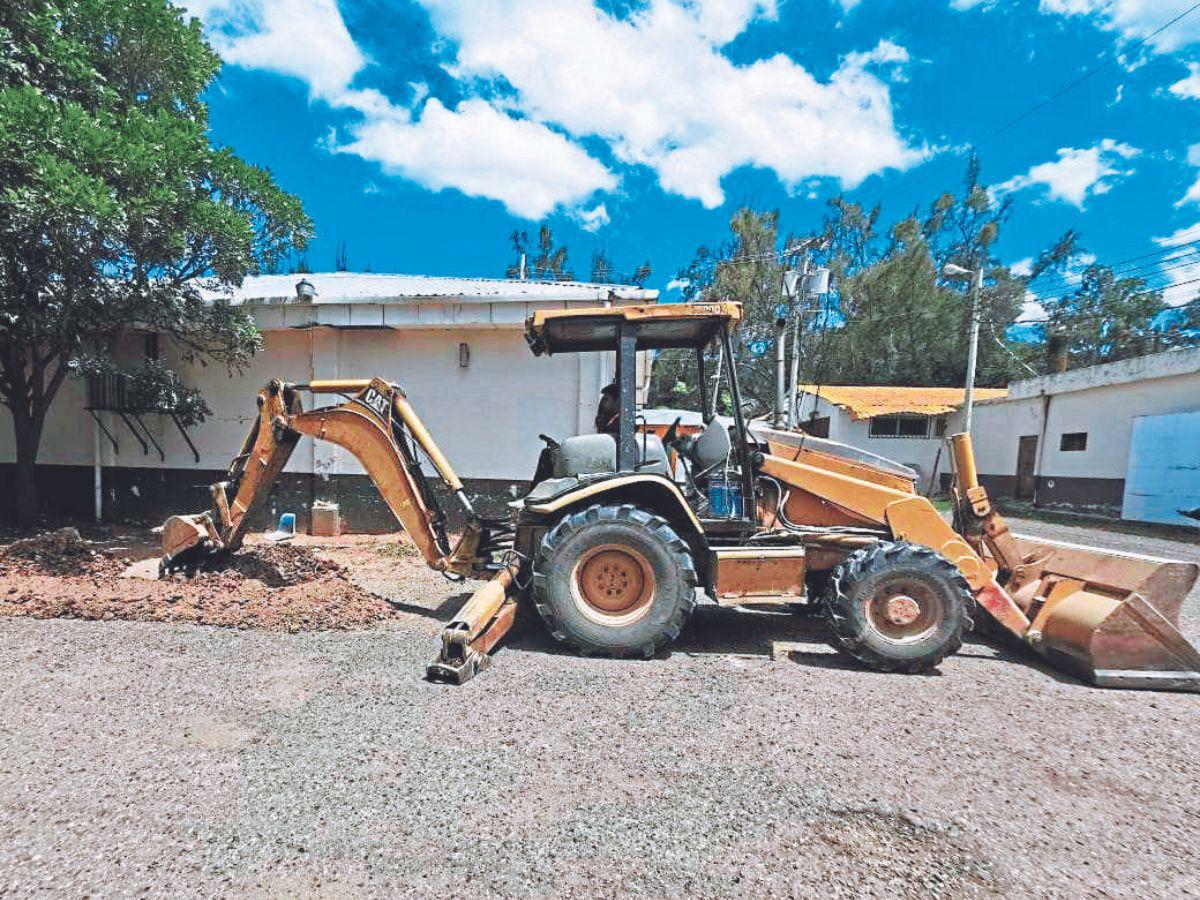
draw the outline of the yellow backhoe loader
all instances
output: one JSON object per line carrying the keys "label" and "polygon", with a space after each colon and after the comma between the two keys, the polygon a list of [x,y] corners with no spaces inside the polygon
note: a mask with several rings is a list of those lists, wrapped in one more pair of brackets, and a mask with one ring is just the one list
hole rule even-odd
{"label": "yellow backhoe loader", "polygon": [[[955,470],[953,525],[915,490],[915,472],[886,460],[817,437],[750,427],[744,417],[731,339],[742,309],[731,302],[540,311],[525,326],[533,353],[615,352],[617,377],[598,422],[604,433],[545,440],[532,489],[503,521],[477,515],[462,483],[398,385],[379,378],[359,381],[270,382],[258,395],[259,414],[225,480],[213,486],[210,512],[168,519],[163,533],[163,572],[194,568],[241,545],[248,519],[302,435],[337,443],[358,458],[429,566],[454,578],[486,579],[447,627],[429,677],[461,683],[478,672],[512,624],[519,603],[533,605],[554,637],[585,653],[651,656],[679,636],[696,604],[698,587],[719,605],[816,604],[825,612],[833,644],[865,666],[894,673],[926,670],[957,650],[974,614],[1066,670],[1099,686],[1200,690],[1200,654],[1177,629],[1180,604],[1198,577],[1197,565],[1015,537],[978,483],[969,434],[950,437]],[[730,399],[731,417],[710,416],[700,434],[681,436],[678,420],[661,438],[637,427],[634,384],[635,352],[644,349],[686,348],[695,351],[702,409],[708,409],[704,349],[716,340],[724,357],[722,393]],[[467,524],[452,544],[439,501],[421,466],[423,457],[462,505]],[[348,402],[312,411],[301,410],[300,392],[345,394]]]}

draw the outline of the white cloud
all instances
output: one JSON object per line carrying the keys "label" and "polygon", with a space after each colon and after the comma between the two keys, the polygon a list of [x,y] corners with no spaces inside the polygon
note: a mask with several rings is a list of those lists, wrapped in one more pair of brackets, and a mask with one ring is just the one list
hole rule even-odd
{"label": "white cloud", "polygon": [[1177,97],[1188,99],[1200,99],[1200,63],[1191,62],[1187,64],[1189,75],[1177,82],[1170,85],[1168,90]]}
{"label": "white cloud", "polygon": [[[1040,0],[1040,9],[1043,13],[1067,16],[1083,16],[1092,18],[1100,28],[1117,33],[1126,42],[1145,38],[1183,12],[1187,5],[1180,0]],[[1149,40],[1147,46],[1158,52],[1168,53],[1192,44],[1200,43],[1200,16],[1191,15],[1183,19]]]}
{"label": "white cloud", "polygon": [[[507,114],[482,100],[467,100],[453,110],[428,97],[426,85],[413,85],[412,108],[399,106],[378,90],[352,86],[370,62],[353,41],[334,0],[190,0],[188,11],[202,19],[210,41],[228,63],[299,79],[308,85],[311,97],[335,107],[357,111],[363,119],[348,127],[348,141],[335,134],[325,144],[335,152],[353,153],[431,189],[454,188],[467,194],[501,201],[514,215],[539,219],[560,206],[570,207],[584,202],[596,191],[614,189],[617,180],[607,169],[570,140],[545,125]],[[378,192],[378,186],[368,185],[366,193]]]}
{"label": "white cloud", "polygon": [[1164,298],[1168,304],[1177,305],[1191,301],[1200,295],[1200,233],[1200,221],[1191,226],[1179,229],[1169,236],[1153,239],[1161,247],[1174,249],[1162,261],[1161,265],[1168,280],[1163,292]]}
{"label": "white cloud", "polygon": [[690,280],[676,278],[668,282],[666,286],[666,291],[682,291],[690,286]]}
{"label": "white cloud", "polygon": [[663,188],[714,208],[725,200],[720,179],[740,166],[770,169],[790,189],[811,176],[833,177],[848,189],[886,168],[906,169],[923,157],[895,131],[889,87],[868,69],[883,61],[898,62],[903,49],[886,41],[872,51],[847,57],[826,82],[820,82],[784,54],[737,66],[720,52],[721,46],[747,26],[765,5],[743,1],[729,5],[718,20],[709,10],[724,5],[717,0],[686,6],[675,0],[653,0],[626,20],[610,17],[588,0],[511,0],[485,5],[458,0],[422,0],[438,32],[458,45],[452,74],[479,87],[504,84],[516,92],[511,102],[534,120],[552,123],[578,138],[601,137],[621,162],[653,168]]}
{"label": "white cloud", "polygon": [[[1200,173],[1198,173],[1197,179],[1190,187],[1183,197],[1175,204],[1177,207],[1185,205],[1189,203],[1200,203]],[[1200,143],[1191,145],[1188,149],[1187,158],[1188,163],[1192,166],[1200,169]]]}
{"label": "white cloud", "polygon": [[1132,174],[1132,169],[1118,169],[1119,161],[1131,159],[1141,153],[1137,148],[1109,139],[1104,139],[1092,147],[1084,149],[1064,148],[1057,150],[1057,160],[1033,166],[1028,172],[995,186],[996,193],[1005,193],[1040,185],[1045,187],[1049,198],[1070,203],[1081,209],[1088,197],[1107,193],[1117,181]]}
{"label": "white cloud", "polygon": [[186,0],[187,11],[201,19],[209,39],[226,62],[246,68],[259,69],[299,79],[307,83],[313,97],[328,101],[337,100],[368,61],[352,39],[334,0]]}
{"label": "white cloud", "polygon": [[349,129],[353,139],[335,146],[336,152],[350,153],[378,163],[388,172],[398,174],[432,189],[455,188],[467,194],[500,200],[513,214],[530,219],[542,218],[560,205],[573,206],[586,201],[596,191],[616,188],[616,179],[606,168],[566,138],[540,124],[510,117],[482,99],[465,100],[453,111],[436,99],[429,99],[419,115],[396,109],[392,114],[370,117]]}
{"label": "white cloud", "polygon": [[1032,257],[1026,257],[1015,262],[1009,265],[1009,269],[1012,274],[1019,277],[1024,277],[1031,274],[1034,261]]}
{"label": "white cloud", "polygon": [[861,3],[861,0],[834,0],[842,9],[844,13],[849,13]]}
{"label": "white cloud", "polygon": [[750,22],[758,18],[773,20],[777,15],[777,0],[691,0],[700,33],[718,46],[729,42],[743,31]]}
{"label": "white cloud", "polygon": [[359,155],[420,184],[501,200],[516,216],[539,217],[558,208],[580,210],[597,191],[615,190],[618,177],[576,142],[598,138],[620,163],[651,167],[663,188],[713,207],[724,201],[721,179],[737,167],[752,166],[770,170],[791,190],[810,178],[834,178],[847,190],[884,169],[905,169],[927,154],[909,145],[895,127],[889,85],[877,72],[885,67],[891,79],[901,79],[908,51],[886,39],[870,50],[848,54],[824,82],[783,54],[736,66],[720,50],[755,22],[776,17],[778,0],[650,0],[626,19],[609,16],[589,0],[502,0],[486,4],[464,0],[424,0],[440,39],[456,47],[457,57],[447,68],[467,98],[452,109],[417,84],[407,107],[362,84],[373,63],[354,43],[334,0],[190,0],[189,9],[203,19],[209,37],[229,63],[302,80],[314,99],[362,116],[326,143],[331,149]]}
{"label": "white cloud", "polygon": [[995,5],[996,0],[951,0],[950,5],[953,9],[960,10],[968,10],[982,5],[985,8],[990,8]]}
{"label": "white cloud", "polygon": [[857,52],[846,54],[842,65],[861,67],[871,64],[904,64],[910,62],[910,56],[907,49],[887,39],[882,39],[872,50],[864,52]]}
{"label": "white cloud", "polygon": [[579,209],[574,212],[573,217],[582,229],[593,234],[611,221],[605,203],[600,203],[590,209]]}
{"label": "white cloud", "polygon": [[[1085,252],[1072,257],[1063,268],[1047,275],[1054,287],[1054,294],[1068,294],[1081,284],[1084,271],[1098,261],[1094,254]],[[1033,282],[1033,289],[1027,290],[1022,305],[1022,310],[1016,321],[1021,322],[1040,321],[1046,319],[1046,311],[1039,298],[1038,287],[1042,283],[1040,279]],[[1034,260],[1030,257],[1017,261],[1008,268],[1016,275],[1027,275],[1031,273]]]}

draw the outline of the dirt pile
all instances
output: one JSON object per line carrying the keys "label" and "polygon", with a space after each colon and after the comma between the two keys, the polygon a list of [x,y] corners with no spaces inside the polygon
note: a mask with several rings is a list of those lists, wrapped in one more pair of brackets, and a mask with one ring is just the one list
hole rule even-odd
{"label": "dirt pile", "polygon": [[287,543],[257,545],[234,554],[219,562],[213,571],[222,571],[235,573],[245,578],[260,581],[271,587],[291,586],[331,576],[344,576],[345,572],[336,562],[318,556],[309,548]]}
{"label": "dirt pile", "polygon": [[90,542],[83,539],[75,527],[65,527],[57,530],[17,540],[0,549],[0,574],[43,574],[67,576],[103,574],[116,575],[126,566],[125,560],[104,549],[98,549]]}
{"label": "dirt pile", "polygon": [[229,627],[280,629],[295,631],[354,628],[392,616],[390,604],[353,583],[341,566],[303,546],[266,544],[251,546],[191,579],[179,576],[161,581],[122,576],[126,562],[94,552],[78,539],[65,534],[51,539],[36,538],[20,541],[0,550],[0,616],[54,617],[196,623]]}

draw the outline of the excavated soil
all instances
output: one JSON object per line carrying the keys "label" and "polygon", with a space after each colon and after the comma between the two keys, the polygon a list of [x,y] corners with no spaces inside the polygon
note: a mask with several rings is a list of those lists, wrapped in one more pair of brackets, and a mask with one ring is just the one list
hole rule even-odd
{"label": "excavated soil", "polygon": [[189,578],[181,575],[157,581],[153,559],[144,559],[133,569],[137,552],[123,552],[84,539],[72,528],[18,540],[0,550],[0,617],[63,618],[193,623],[241,628],[260,628],[299,631],[353,628],[392,616],[391,604],[354,583],[342,567],[310,547],[291,544],[254,544]]}

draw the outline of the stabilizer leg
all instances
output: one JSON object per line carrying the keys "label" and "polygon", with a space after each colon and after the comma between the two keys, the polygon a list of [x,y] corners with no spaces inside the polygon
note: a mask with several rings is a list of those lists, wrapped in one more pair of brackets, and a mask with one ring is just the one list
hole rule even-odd
{"label": "stabilizer leg", "polygon": [[431,680],[457,684],[465,683],[491,663],[490,652],[511,628],[516,615],[517,601],[511,594],[515,581],[515,569],[510,566],[501,570],[488,582],[476,591],[442,633],[442,648],[438,656],[427,668],[427,677]]}

